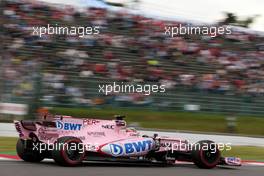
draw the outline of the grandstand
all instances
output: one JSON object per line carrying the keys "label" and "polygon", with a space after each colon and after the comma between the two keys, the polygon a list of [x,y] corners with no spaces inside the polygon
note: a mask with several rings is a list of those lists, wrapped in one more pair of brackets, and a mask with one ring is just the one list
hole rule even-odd
{"label": "grandstand", "polygon": [[[235,31],[231,36],[218,36],[214,38],[199,36],[183,36],[175,38],[166,37],[163,30],[165,25],[177,24],[177,21],[163,21],[123,12],[117,12],[91,7],[85,12],[79,12],[68,6],[61,8],[55,7],[50,4],[34,3],[24,1],[18,2],[3,0],[4,14],[2,20],[4,25],[1,34],[1,39],[3,47],[1,56],[0,93],[1,102],[27,103],[36,106],[89,107],[106,106],[147,108],[165,110],[185,111],[185,105],[196,105],[200,111],[228,113],[264,115],[264,52],[260,47],[263,43],[263,37],[251,33]],[[149,96],[140,95],[139,101],[134,95],[113,94],[106,96],[98,92],[98,85],[115,82],[120,82],[154,84],[167,84],[166,93],[156,93]],[[88,26],[100,24],[101,28],[100,35],[81,38],[70,36],[46,35],[41,38],[32,35],[31,26],[44,26],[46,24],[63,24],[69,26]],[[150,64],[153,59],[156,64]]]}

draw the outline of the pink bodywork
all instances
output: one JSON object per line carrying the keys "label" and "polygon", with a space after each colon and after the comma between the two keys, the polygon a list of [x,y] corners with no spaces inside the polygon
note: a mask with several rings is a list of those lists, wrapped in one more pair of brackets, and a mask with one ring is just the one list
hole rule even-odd
{"label": "pink bodywork", "polygon": [[127,128],[125,120],[112,120],[90,119],[85,119],[75,118],[67,116],[58,116],[49,121],[49,123],[54,124],[53,126],[43,125],[44,120],[35,123],[35,130],[33,131],[21,124],[21,121],[15,121],[15,125],[21,139],[25,139],[30,138],[31,133],[34,133],[38,140],[44,143],[49,144],[54,144],[58,138],[65,136],[69,136],[76,137],[81,139],[86,151],[96,152],[107,155],[117,157],[138,156],[142,156],[146,155],[149,151],[154,150],[159,146],[156,152],[160,152],[172,149],[171,148],[171,145],[188,143],[187,141],[178,139],[163,137],[158,137],[154,139],[153,136],[149,137],[142,137],[136,129]]}

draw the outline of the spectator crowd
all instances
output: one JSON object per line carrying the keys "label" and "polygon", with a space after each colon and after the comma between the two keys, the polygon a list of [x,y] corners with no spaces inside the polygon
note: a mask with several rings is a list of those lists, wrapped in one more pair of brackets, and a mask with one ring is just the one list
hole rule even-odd
{"label": "spectator crowd", "polygon": [[[130,14],[125,11],[111,11],[107,9],[89,8],[81,11],[70,6],[65,6],[34,1],[3,0],[3,16],[1,16],[2,26],[0,37],[3,48],[1,52],[1,78],[5,99],[14,96],[32,96],[37,81],[41,81],[42,90],[41,94],[44,101],[66,101],[70,99],[80,103],[100,103],[99,99],[91,100],[97,92],[96,85],[92,91],[92,85],[97,82],[113,80],[132,83],[143,83],[152,82],[165,85],[167,90],[181,88],[191,91],[201,91],[210,93],[231,94],[237,95],[246,94],[254,96],[264,94],[264,54],[263,45],[264,37],[259,35],[240,31],[234,28],[231,35],[222,35],[217,37],[190,35],[179,36],[172,38],[164,35],[164,27],[169,26],[176,26],[184,22],[158,20],[134,14]],[[89,35],[80,38],[76,35],[51,35],[45,34],[41,37],[32,34],[34,26],[48,26],[46,24],[66,26],[100,26],[100,35]],[[134,99],[138,99],[138,95],[133,95]],[[37,77],[39,72],[42,78]],[[146,102],[150,102],[149,98]]]}

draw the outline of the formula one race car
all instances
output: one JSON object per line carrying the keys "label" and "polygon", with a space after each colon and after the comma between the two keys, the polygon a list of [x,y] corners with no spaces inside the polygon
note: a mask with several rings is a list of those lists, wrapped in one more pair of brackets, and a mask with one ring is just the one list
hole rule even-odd
{"label": "formula one race car", "polygon": [[156,134],[149,136],[145,135],[141,136],[138,131],[133,128],[128,128],[122,116],[116,116],[115,120],[88,119],[74,118],[69,116],[55,115],[48,115],[48,119],[46,115],[40,120],[28,120],[14,121],[16,129],[19,134],[19,139],[16,147],[18,156],[25,161],[32,162],[39,162],[46,158],[53,158],[57,164],[68,166],[74,166],[78,165],[83,161],[93,160],[108,161],[137,161],[171,164],[177,161],[189,161],[194,163],[201,168],[213,168],[217,165],[222,165],[241,166],[241,159],[233,157],[222,157],[219,149],[216,143],[206,140],[197,142],[196,144],[192,144],[185,140],[175,138],[161,137]]}

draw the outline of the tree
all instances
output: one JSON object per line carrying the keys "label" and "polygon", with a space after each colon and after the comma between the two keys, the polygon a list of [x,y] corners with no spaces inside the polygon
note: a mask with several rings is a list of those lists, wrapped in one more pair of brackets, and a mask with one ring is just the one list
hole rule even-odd
{"label": "tree", "polygon": [[237,22],[237,16],[235,14],[228,12],[224,13],[226,14],[226,18],[223,20],[223,24],[227,24],[225,25],[229,24],[228,25],[232,24],[236,24]]}
{"label": "tree", "polygon": [[251,24],[253,24],[255,22],[256,18],[260,17],[258,16],[260,15],[256,15],[245,18],[247,19],[242,20],[235,14],[231,12],[225,12],[225,17],[223,21],[219,23],[222,25],[231,25],[244,27],[249,28]]}
{"label": "tree", "polygon": [[240,25],[240,26],[248,28],[250,27],[250,25],[254,23],[257,17],[258,19],[259,15],[254,15],[256,16],[249,17],[245,20],[243,20],[239,21]]}

